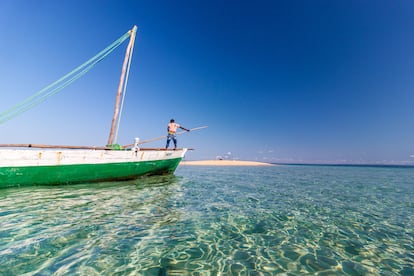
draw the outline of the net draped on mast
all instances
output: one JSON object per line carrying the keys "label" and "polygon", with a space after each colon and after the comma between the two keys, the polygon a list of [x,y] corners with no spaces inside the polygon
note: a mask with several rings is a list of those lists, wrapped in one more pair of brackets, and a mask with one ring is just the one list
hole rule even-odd
{"label": "net draped on mast", "polygon": [[5,111],[0,114],[0,124],[10,120],[15,117],[16,117],[43,102],[48,98],[56,94],[69,85],[84,75],[94,67],[98,63],[108,56],[111,53],[127,39],[131,36],[129,31],[123,35],[93,57],[64,76],[22,101],[11,108]]}

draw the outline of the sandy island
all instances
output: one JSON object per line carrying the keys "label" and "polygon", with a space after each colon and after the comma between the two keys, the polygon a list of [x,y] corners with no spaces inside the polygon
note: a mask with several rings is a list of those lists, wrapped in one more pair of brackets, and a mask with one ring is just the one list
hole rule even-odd
{"label": "sandy island", "polygon": [[201,160],[199,161],[183,161],[179,164],[186,166],[186,165],[195,166],[274,166],[274,164],[262,162],[249,161],[231,160]]}

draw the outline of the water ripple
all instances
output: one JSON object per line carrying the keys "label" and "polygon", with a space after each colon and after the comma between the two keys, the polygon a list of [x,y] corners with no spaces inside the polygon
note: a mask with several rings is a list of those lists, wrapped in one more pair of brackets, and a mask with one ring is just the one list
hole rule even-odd
{"label": "water ripple", "polygon": [[245,168],[180,167],[175,176],[145,178],[130,182],[50,187],[17,188],[0,190],[0,275],[241,275],[309,274],[328,275],[412,275],[414,259],[414,204],[414,169],[314,166],[279,166],[262,168],[251,167]]}

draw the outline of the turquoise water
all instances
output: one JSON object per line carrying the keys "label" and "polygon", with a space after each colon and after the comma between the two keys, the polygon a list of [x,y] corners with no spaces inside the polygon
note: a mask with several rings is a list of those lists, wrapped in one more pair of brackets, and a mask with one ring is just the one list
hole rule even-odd
{"label": "turquoise water", "polygon": [[275,275],[279,274],[290,275],[316,274],[321,275],[414,275],[414,168],[377,167],[311,166],[286,166],[268,167],[178,167],[175,176],[155,177],[120,183],[101,183],[94,186],[82,185],[4,189],[0,191],[0,275]]}

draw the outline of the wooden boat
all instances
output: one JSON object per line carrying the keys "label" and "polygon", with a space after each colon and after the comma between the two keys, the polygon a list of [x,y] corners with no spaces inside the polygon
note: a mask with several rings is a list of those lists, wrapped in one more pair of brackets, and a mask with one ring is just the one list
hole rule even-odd
{"label": "wooden boat", "polygon": [[37,145],[33,144],[2,144],[0,151],[0,188],[18,186],[71,184],[95,182],[129,180],[148,175],[173,174],[186,152],[187,148],[172,150],[157,148],[141,148],[138,139],[131,145],[121,147],[116,144],[116,136],[119,123],[122,97],[125,93],[126,86],[137,27],[135,27],[127,33],[130,39],[126,52],[116,99],[114,115],[112,120],[111,129],[107,145],[102,147]]}

